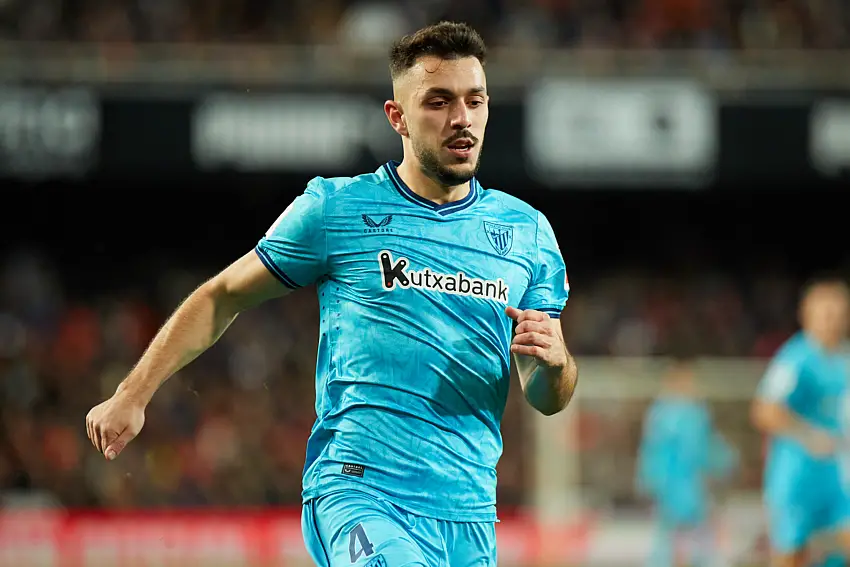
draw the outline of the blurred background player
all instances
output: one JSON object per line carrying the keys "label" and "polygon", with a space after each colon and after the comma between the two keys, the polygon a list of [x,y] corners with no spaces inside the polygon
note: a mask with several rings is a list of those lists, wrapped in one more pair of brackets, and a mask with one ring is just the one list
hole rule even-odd
{"label": "blurred background player", "polygon": [[715,564],[717,542],[711,520],[710,481],[728,475],[734,467],[736,459],[735,453],[715,428],[708,408],[698,391],[693,360],[690,356],[677,355],[662,380],[661,392],[649,408],[645,417],[643,434],[638,463],[638,490],[650,498],[654,504],[657,525],[648,567],[671,567],[675,565],[690,565],[705,567]]}
{"label": "blurred background player", "polygon": [[[842,480],[841,464],[836,449],[847,428],[848,374],[846,354],[844,350],[848,320],[848,286],[838,278],[819,278],[804,288],[799,311],[802,329],[785,343],[771,362],[759,387],[753,407],[753,419],[756,426],[770,437],[764,476],[764,498],[774,567],[801,567],[814,559],[807,553],[813,540],[833,535],[845,558],[850,550],[850,500]],[[841,557],[833,554],[823,561],[830,567],[843,564]]]}

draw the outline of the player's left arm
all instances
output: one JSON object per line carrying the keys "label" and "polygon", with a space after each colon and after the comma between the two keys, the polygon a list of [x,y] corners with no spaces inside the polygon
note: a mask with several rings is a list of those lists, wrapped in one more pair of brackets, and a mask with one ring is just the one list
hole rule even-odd
{"label": "player's left arm", "polygon": [[508,307],[505,312],[516,323],[511,349],[516,362],[521,384],[525,397],[532,406],[545,415],[552,415],[564,409],[572,398],[578,379],[577,364],[567,348],[560,322],[560,315],[569,296],[569,285],[564,261],[552,228],[545,216],[538,212],[536,236],[536,259],[531,284],[516,307]]}

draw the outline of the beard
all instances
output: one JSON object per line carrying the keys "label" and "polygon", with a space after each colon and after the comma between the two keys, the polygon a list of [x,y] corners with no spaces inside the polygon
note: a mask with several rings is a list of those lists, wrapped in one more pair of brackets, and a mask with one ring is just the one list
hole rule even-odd
{"label": "beard", "polygon": [[440,162],[439,152],[413,141],[413,150],[419,162],[422,172],[430,178],[435,180],[445,187],[451,187],[461,185],[471,180],[478,173],[482,153],[479,140],[479,150],[472,169],[463,171],[456,170]]}

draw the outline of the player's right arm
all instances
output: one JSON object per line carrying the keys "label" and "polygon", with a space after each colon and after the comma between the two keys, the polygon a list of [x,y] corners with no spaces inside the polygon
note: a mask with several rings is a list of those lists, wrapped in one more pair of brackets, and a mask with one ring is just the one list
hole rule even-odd
{"label": "player's right arm", "polygon": [[256,252],[252,250],[195,290],[176,310],[157,334],[136,366],[118,388],[117,392],[143,405],[147,404],[161,384],[213,345],[241,312],[271,299],[285,295],[290,291],[275,278],[261,261]]}
{"label": "player's right arm", "polygon": [[760,384],[752,406],[751,415],[754,426],[764,433],[773,437],[783,437],[795,439],[815,455],[825,455],[833,452],[834,444],[832,438],[828,433],[805,420],[790,408],[789,401],[793,396],[803,394],[800,376],[800,363],[791,356],[786,355],[777,357],[769,366]]}
{"label": "player's right arm", "polygon": [[324,193],[321,183],[317,178],[278,218],[255,248],[194,291],[171,316],[157,334],[141,358],[111,398],[92,409],[86,419],[87,433],[95,447],[111,461],[138,434],[144,423],[144,410],[161,384],[214,344],[240,312],[314,281],[327,272],[324,214]]}

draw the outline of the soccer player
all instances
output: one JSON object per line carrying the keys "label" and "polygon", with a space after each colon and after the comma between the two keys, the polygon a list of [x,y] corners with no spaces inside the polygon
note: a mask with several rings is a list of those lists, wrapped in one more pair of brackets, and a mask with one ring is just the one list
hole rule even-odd
{"label": "soccer player", "polygon": [[114,459],[143,426],[145,407],[161,383],[212,345],[240,311],[308,284],[317,283],[321,319],[316,378],[316,421],[309,439],[303,476],[303,531],[307,547],[318,566],[496,565],[496,465],[503,447],[499,427],[508,394],[511,356],[516,360],[522,390],[529,403],[545,416],[561,411],[571,399],[577,380],[577,367],[566,347],[559,321],[569,290],[565,265],[550,224],[542,213],[506,193],[482,188],[476,178],[488,115],[488,94],[484,67],[486,47],[476,32],[465,24],[439,23],[398,40],[389,53],[394,98],[383,105],[389,123],[402,139],[404,159],[355,178],[313,179],[250,252],[193,292],[168,320],[140,360],[110,399],[92,409],[87,417],[88,435],[108,460]]}
{"label": "soccer player", "polygon": [[[656,519],[656,531],[648,567],[669,567],[684,564],[700,567],[709,567],[714,564],[717,544],[710,520],[710,481],[727,476],[736,463],[736,455],[713,425],[708,408],[699,396],[696,388],[694,363],[688,356],[677,356],[663,379],[662,392],[650,406],[645,417],[643,435],[639,453],[637,480],[639,490],[651,499],[655,507]],[[688,558],[687,564],[677,560],[684,557]]]}
{"label": "soccer player", "polygon": [[[801,331],[787,341],[775,356],[763,378],[753,405],[753,421],[770,439],[764,475],[764,494],[774,567],[800,567],[808,564],[807,549],[814,540],[829,535],[835,537],[844,555],[850,550],[850,502],[842,476],[841,455],[836,451],[845,435],[849,411],[847,359],[843,348],[848,322],[848,289],[845,283],[836,279],[817,279],[804,288],[800,309]],[[826,558],[827,565],[842,565],[841,557]]]}

